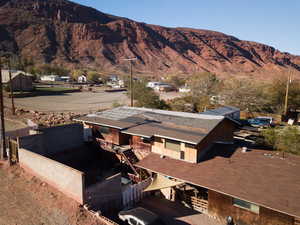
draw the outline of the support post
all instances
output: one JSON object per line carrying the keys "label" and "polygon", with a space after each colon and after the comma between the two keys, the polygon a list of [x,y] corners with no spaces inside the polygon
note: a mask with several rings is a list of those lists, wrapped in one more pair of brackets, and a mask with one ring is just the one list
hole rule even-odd
{"label": "support post", "polygon": [[11,100],[12,110],[12,114],[15,115],[15,108],[14,101],[13,86],[12,80],[11,69],[11,60],[9,57],[8,62],[8,69],[9,73],[10,87]]}
{"label": "support post", "polygon": [[131,96],[131,107],[135,106],[134,105],[133,98],[134,98],[133,87],[133,78],[132,65],[132,61],[130,61],[130,82]]}
{"label": "support post", "polygon": [[1,141],[0,148],[0,160],[4,160],[7,158],[6,147],[5,130],[4,112],[4,104],[3,91],[2,74],[2,67],[1,56],[0,59],[0,112],[1,120],[0,118],[1,124],[0,141]]}

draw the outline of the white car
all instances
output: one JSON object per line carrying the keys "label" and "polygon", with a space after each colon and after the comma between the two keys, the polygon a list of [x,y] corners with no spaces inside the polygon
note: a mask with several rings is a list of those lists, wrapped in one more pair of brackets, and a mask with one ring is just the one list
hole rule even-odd
{"label": "white car", "polygon": [[148,210],[141,207],[138,207],[136,208],[119,212],[119,217],[122,221],[126,222],[131,225],[165,225],[156,214]]}

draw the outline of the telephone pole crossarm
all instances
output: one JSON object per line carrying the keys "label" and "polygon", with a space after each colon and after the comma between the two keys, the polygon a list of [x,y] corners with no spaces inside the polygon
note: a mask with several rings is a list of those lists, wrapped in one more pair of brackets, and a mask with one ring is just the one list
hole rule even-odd
{"label": "telephone pole crossarm", "polygon": [[131,104],[130,104],[132,108],[134,105],[134,100],[133,85],[133,75],[132,66],[133,68],[132,62],[138,59],[135,57],[133,58],[122,59],[125,61],[129,61],[130,63],[130,98]]}

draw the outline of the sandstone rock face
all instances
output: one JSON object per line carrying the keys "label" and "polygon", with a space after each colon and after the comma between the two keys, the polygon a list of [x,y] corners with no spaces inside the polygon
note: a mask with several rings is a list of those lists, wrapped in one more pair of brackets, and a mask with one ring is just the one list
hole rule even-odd
{"label": "sandstone rock face", "polygon": [[11,51],[23,56],[31,56],[39,63],[54,63],[71,68],[82,66],[109,72],[128,72],[128,62],[121,60],[128,57],[137,57],[138,61],[134,65],[135,72],[153,75],[181,73],[186,74],[205,71],[213,72],[221,76],[241,75],[259,76],[264,79],[273,77],[292,69],[300,78],[300,57],[278,51],[272,47],[263,44],[247,41],[242,41],[232,36],[213,31],[185,28],[169,28],[137,22],[131,20],[102,13],[94,9],[76,4],[65,0],[0,0],[0,50]]}

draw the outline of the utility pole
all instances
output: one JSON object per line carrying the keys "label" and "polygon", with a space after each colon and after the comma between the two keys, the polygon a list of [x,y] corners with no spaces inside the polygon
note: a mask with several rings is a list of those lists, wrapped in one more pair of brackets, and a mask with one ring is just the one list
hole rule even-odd
{"label": "utility pole", "polygon": [[1,124],[0,141],[1,141],[0,148],[0,160],[3,160],[7,158],[6,149],[5,131],[4,111],[3,87],[2,80],[2,68],[1,55],[0,57],[0,102]]}
{"label": "utility pole", "polygon": [[291,72],[289,72],[289,73],[286,86],[286,91],[285,100],[284,111],[284,115],[287,116],[288,110],[288,100],[289,92],[289,88],[291,81]]}
{"label": "utility pole", "polygon": [[12,114],[15,115],[15,108],[14,101],[13,86],[12,80],[11,69],[11,58],[9,58],[8,61],[8,69],[9,73],[10,87],[11,98],[12,110]]}
{"label": "utility pole", "polygon": [[131,94],[130,97],[131,103],[131,107],[135,106],[134,105],[134,100],[133,85],[133,76],[132,65],[133,67],[132,62],[136,60],[137,60],[136,56],[135,58],[130,58],[124,59],[122,60],[129,61],[130,63],[130,90]]}

